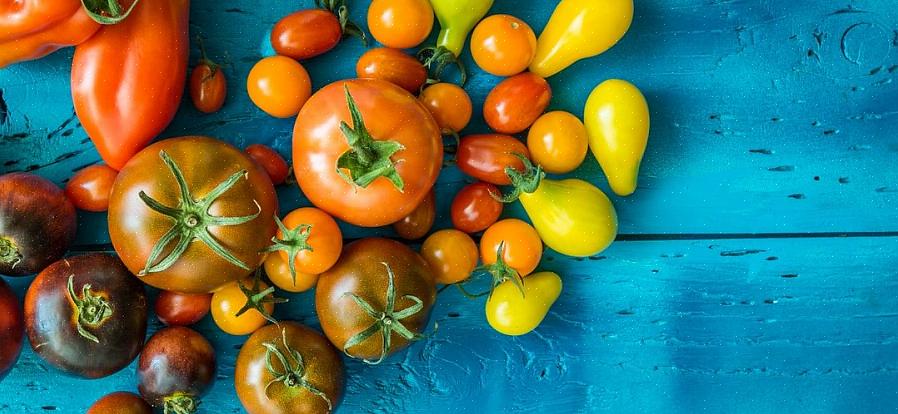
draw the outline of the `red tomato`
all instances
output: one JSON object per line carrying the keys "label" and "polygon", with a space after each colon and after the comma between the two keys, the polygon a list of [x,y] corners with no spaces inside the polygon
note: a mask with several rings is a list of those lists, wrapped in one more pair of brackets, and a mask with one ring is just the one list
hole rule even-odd
{"label": "red tomato", "polygon": [[369,30],[375,39],[386,46],[396,48],[412,48],[423,42],[429,35],[432,29],[434,20],[434,12],[428,0],[373,0],[368,10],[367,19]]}
{"label": "red tomato", "polygon": [[471,53],[477,65],[487,72],[499,76],[510,76],[523,72],[530,64],[535,54],[537,43],[537,39],[533,31],[527,23],[513,16],[502,14],[488,16],[480,22],[473,31],[471,39]]}
{"label": "red tomato", "polygon": [[529,158],[529,152],[524,143],[511,136],[495,134],[480,134],[463,137],[460,141],[456,156],[458,166],[461,171],[477,179],[498,185],[508,185],[512,183],[504,171],[508,166],[522,172],[524,168],[523,162],[514,155],[519,154]]}
{"label": "red tomato", "polygon": [[356,66],[356,73],[359,78],[371,78],[384,80],[395,84],[412,93],[417,93],[427,80],[428,73],[422,64],[415,58],[397,49],[385,48],[377,48],[366,51],[359,59]]}
{"label": "red tomato", "polygon": [[432,190],[420,205],[408,216],[393,224],[393,228],[400,237],[407,240],[416,240],[425,236],[430,230],[434,223],[436,215],[436,205],[434,192]]}
{"label": "red tomato", "polygon": [[219,66],[207,60],[202,60],[194,69],[190,77],[189,90],[192,102],[199,111],[205,113],[214,113],[221,109],[224,103],[227,93],[227,82],[225,77]]}
{"label": "red tomato", "polygon": [[113,184],[118,173],[117,171],[105,165],[92,165],[78,171],[65,186],[65,194],[75,207],[82,210],[94,212],[102,212],[107,210],[109,205],[109,198]]}
{"label": "red tomato", "polygon": [[472,115],[472,103],[470,98],[463,88],[457,85],[450,83],[439,83],[426,87],[419,96],[419,100],[427,107],[442,130],[446,130],[457,133],[464,129],[468,124]]}
{"label": "red tomato", "polygon": [[185,326],[194,324],[198,322],[209,312],[212,294],[188,294],[169,291],[161,291],[155,303],[155,312],[160,321],[166,325],[171,326]]}
{"label": "red tomato", "polygon": [[483,114],[488,125],[497,132],[507,134],[514,134],[524,131],[545,111],[552,97],[552,91],[545,79],[529,72],[525,72],[506,79],[498,84],[488,95],[484,103]]}
{"label": "red tomato", "polygon": [[264,168],[274,185],[279,185],[285,182],[290,173],[288,164],[280,154],[270,147],[260,144],[251,144],[243,150],[255,162],[259,165]]}
{"label": "red tomato", "polygon": [[491,184],[483,182],[475,182],[464,187],[455,197],[451,205],[451,220],[455,228],[467,233],[473,233],[484,230],[497,221],[503,210],[503,204],[495,199],[492,194],[501,195],[500,189]]}
{"label": "red tomato", "polygon": [[277,54],[299,60],[311,58],[325,53],[334,48],[345,35],[353,35],[360,38],[365,42],[364,32],[355,24],[350,21],[339,18],[337,14],[346,13],[344,1],[328,1],[328,8],[310,9],[297,11],[283,18],[275,24],[270,37],[271,43]]}

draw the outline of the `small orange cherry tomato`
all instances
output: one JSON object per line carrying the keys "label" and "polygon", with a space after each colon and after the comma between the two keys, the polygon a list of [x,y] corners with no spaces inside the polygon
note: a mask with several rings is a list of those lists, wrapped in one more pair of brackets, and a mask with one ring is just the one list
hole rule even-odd
{"label": "small orange cherry tomato", "polygon": [[427,80],[428,74],[424,66],[414,57],[398,49],[386,48],[377,48],[366,51],[359,59],[356,66],[356,73],[358,78],[371,78],[385,80],[403,88],[413,94],[417,93]]}
{"label": "small orange cherry tomato", "polygon": [[534,123],[543,113],[550,102],[552,95],[551,88],[546,80],[529,72],[524,72],[504,80],[494,87],[487,96],[483,108],[483,114],[487,124],[495,131],[504,134],[514,134],[524,131]]}
{"label": "small orange cherry tomato", "polygon": [[369,30],[375,39],[386,46],[396,48],[412,48],[423,42],[429,35],[433,27],[434,17],[433,10],[428,0],[373,0],[368,10],[367,20]]}
{"label": "small orange cherry tomato", "polygon": [[317,208],[312,207],[298,208],[291,212],[280,222],[275,244],[268,250],[277,251],[285,262],[289,265],[292,259],[296,272],[307,274],[320,274],[331,268],[340,256],[343,244],[341,231],[336,222],[329,214]]}
{"label": "small orange cherry tomato", "polygon": [[265,169],[274,185],[279,185],[284,183],[290,172],[289,166],[282,156],[270,147],[262,144],[251,144],[243,150],[252,160]]}
{"label": "small orange cherry tomato", "polygon": [[295,293],[307,291],[315,286],[318,280],[318,275],[296,272],[295,280],[286,261],[282,258],[280,254],[274,253],[268,255],[264,263],[264,269],[270,281],[277,287],[286,291]]}
{"label": "small orange cherry tomato", "polygon": [[531,127],[528,134],[527,144],[532,160],[537,164],[542,166],[547,173],[560,174],[571,172],[582,164],[588,149],[588,138],[584,124],[576,116],[564,111],[554,111],[542,115]]}
{"label": "small orange cherry tomato", "polygon": [[518,219],[506,219],[497,222],[488,228],[484,233],[481,239],[480,248],[481,259],[484,265],[490,265],[496,263],[501,243],[503,249],[501,253],[506,265],[512,268],[522,276],[528,275],[534,271],[538,265],[542,256],[543,244],[536,231],[530,224]]}
{"label": "small orange cherry tomato", "polygon": [[457,133],[463,130],[468,124],[471,118],[473,109],[471,99],[464,89],[457,85],[450,83],[439,83],[426,87],[420,94],[419,99],[430,111],[440,128],[445,131],[449,131]]}
{"label": "small orange cherry tomato", "polygon": [[393,228],[400,237],[407,240],[416,240],[425,236],[430,230],[434,223],[436,215],[436,205],[434,192],[432,189],[430,192],[416,209],[408,216],[393,224]]}
{"label": "small orange cherry tomato", "polygon": [[[231,335],[248,335],[270,322],[276,300],[273,296],[274,288],[270,288],[266,283],[249,277],[243,280],[228,283],[214,293],[211,302],[211,313],[214,321],[221,330]],[[264,292],[269,292],[262,297],[253,304],[253,297]]]}
{"label": "small orange cherry tomato", "polygon": [[468,279],[477,265],[478,259],[478,249],[472,238],[462,231],[452,229],[446,229],[435,232],[426,239],[421,248],[421,254],[430,266],[434,274],[436,283],[445,284],[457,283]]}
{"label": "small orange cherry tomato", "polygon": [[498,76],[510,76],[523,72],[530,64],[535,54],[537,39],[531,27],[521,20],[513,16],[502,14],[488,16],[480,22],[473,31],[471,39],[471,49],[472,55],[477,65],[485,71]]}
{"label": "small orange cherry tomato", "polygon": [[280,118],[288,118],[296,115],[311,95],[311,81],[307,72],[301,64],[292,59],[282,56],[271,56],[258,61],[248,74],[247,87],[249,96],[255,105],[272,116]]}
{"label": "small orange cherry tomato", "polygon": [[113,184],[119,172],[105,165],[92,165],[78,171],[65,186],[65,194],[75,207],[81,210],[96,212],[102,212],[107,210],[109,205],[109,198]]}

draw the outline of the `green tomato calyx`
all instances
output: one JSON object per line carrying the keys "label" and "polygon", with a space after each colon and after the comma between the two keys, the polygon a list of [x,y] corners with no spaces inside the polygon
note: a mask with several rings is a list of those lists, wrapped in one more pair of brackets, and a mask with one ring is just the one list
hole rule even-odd
{"label": "green tomato calyx", "polygon": [[462,294],[470,299],[477,298],[488,295],[488,300],[492,295],[494,290],[502,283],[506,281],[511,281],[520,291],[524,297],[524,291],[523,278],[518,271],[507,264],[504,259],[505,245],[504,240],[499,243],[497,250],[496,262],[489,265],[483,265],[474,269],[473,274],[481,273],[485,273],[490,275],[492,279],[490,288],[486,291],[473,294],[469,292],[464,288],[464,284],[469,283],[470,279],[456,284],[457,288],[461,291]]}
{"label": "green tomato calyx", "polygon": [[163,410],[164,414],[193,414],[197,412],[200,402],[197,398],[189,394],[181,392],[177,392],[164,398],[163,403]]}
{"label": "green tomato calyx", "polygon": [[536,192],[540,185],[546,174],[540,165],[534,166],[527,156],[519,153],[512,154],[521,160],[524,166],[524,171],[522,172],[512,167],[506,167],[505,172],[511,181],[513,188],[511,192],[503,196],[491,194],[495,199],[503,203],[510,203],[516,201],[522,193],[532,193]]}
{"label": "green tomato calyx", "polygon": [[288,302],[289,299],[274,297],[275,287],[271,286],[263,290],[261,288],[261,268],[256,270],[252,288],[247,288],[241,280],[237,282],[239,288],[246,298],[245,304],[234,316],[239,317],[248,311],[254,309],[260,313],[265,319],[272,323],[278,323],[271,314],[266,311],[264,305],[270,303],[275,304]]}
{"label": "green tomato calyx", "polygon": [[442,74],[446,66],[450,64],[454,64],[459,72],[460,85],[463,87],[466,83],[467,79],[467,72],[464,63],[450,50],[443,46],[436,46],[422,49],[417,53],[417,58],[428,71],[430,75],[425,85],[440,83]]}
{"label": "green tomato calyx", "polygon": [[4,265],[10,266],[10,268],[14,268],[22,261],[23,257],[19,251],[17,245],[12,239],[5,237],[0,237],[0,262]]}
{"label": "green tomato calyx", "polygon": [[408,341],[416,341],[425,338],[425,336],[411,331],[405,327],[401,321],[418,313],[423,309],[423,301],[415,295],[405,295],[401,297],[415,302],[411,307],[396,311],[395,307],[396,295],[394,283],[394,274],[390,266],[386,263],[380,263],[385,266],[388,276],[388,284],[386,294],[386,305],[383,311],[375,310],[370,303],[350,291],[342,295],[351,297],[360,308],[375,321],[369,327],[349,338],[343,346],[343,351],[348,357],[360,359],[350,354],[349,349],[365,341],[380,331],[382,338],[382,349],[378,360],[370,360],[361,358],[363,362],[373,365],[381,363],[386,357],[391,347],[391,341],[392,333],[395,332]]}
{"label": "green tomato calyx", "polygon": [[96,22],[103,25],[111,25],[120,23],[128,17],[134,9],[139,0],[134,0],[126,10],[124,10],[118,0],[81,0],[82,6],[89,17]]}
{"label": "green tomato calyx", "polygon": [[278,254],[277,251],[286,251],[288,256],[288,265],[294,286],[296,285],[296,277],[295,260],[299,253],[303,251],[315,251],[308,242],[313,226],[308,224],[302,224],[293,229],[288,229],[278,217],[274,216],[275,221],[282,235],[282,239],[275,236],[270,240],[274,243],[263,251],[263,252]]}
{"label": "green tomato calyx", "polygon": [[343,34],[343,38],[351,36],[359,38],[366,48],[368,45],[367,37],[363,29],[355,23],[349,20],[349,12],[344,0],[315,0],[316,7],[327,10],[334,14],[338,18]]}
{"label": "green tomato calyx", "polygon": [[370,134],[365,126],[361,113],[349,91],[348,86],[344,85],[345,96],[352,120],[352,128],[345,122],[341,122],[341,129],[350,148],[337,159],[336,172],[345,180],[360,187],[365,188],[378,178],[383,177],[391,181],[399,192],[403,192],[404,186],[403,180],[396,169],[396,165],[403,160],[393,161],[391,157],[406,148],[399,143],[391,140],[375,140]]}
{"label": "green tomato calyx", "polygon": [[[329,412],[333,410],[333,404],[329,397],[322,391],[306,380],[306,369],[302,355],[288,344],[286,336],[286,329],[282,328],[281,333],[281,338],[283,346],[283,352],[276,343],[265,343],[261,344],[266,348],[266,368],[272,376],[274,378],[266,384],[265,391],[267,397],[270,387],[279,382],[288,387],[301,387],[325,401]],[[280,366],[277,368],[272,357],[275,357]]]}
{"label": "green tomato calyx", "polygon": [[[176,180],[180,191],[180,199],[176,207],[165,206],[142,191],[138,194],[141,200],[151,209],[171,219],[174,224],[155,244],[148,257],[145,267],[137,274],[140,276],[163,271],[174,265],[187,249],[192,241],[200,240],[214,252],[232,264],[248,271],[252,269],[216,240],[209,231],[209,227],[218,226],[231,226],[243,224],[256,219],[261,212],[261,206],[253,199],[257,212],[251,215],[235,217],[225,217],[213,216],[209,211],[213,203],[236,184],[242,178],[246,179],[249,173],[245,170],[241,170],[233,174],[203,197],[198,199],[192,195],[181,170],[170,156],[162,149],[160,156],[168,167]],[[174,247],[165,257],[161,257],[168,246],[177,239]]]}
{"label": "green tomato calyx", "polygon": [[96,294],[92,292],[92,287],[89,283],[82,286],[80,298],[76,293],[74,287],[74,274],[69,276],[67,283],[67,290],[74,307],[77,331],[82,337],[95,343],[99,343],[99,339],[93,334],[87,330],[87,327],[94,328],[101,326],[113,314],[113,310],[107,299],[102,295]]}

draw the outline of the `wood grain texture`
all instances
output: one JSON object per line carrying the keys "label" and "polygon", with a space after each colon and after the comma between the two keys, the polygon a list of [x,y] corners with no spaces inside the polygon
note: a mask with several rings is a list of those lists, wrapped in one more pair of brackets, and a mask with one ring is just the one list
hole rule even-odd
{"label": "wood grain texture", "polygon": [[[486,326],[482,302],[468,302],[451,289],[440,294],[433,318],[440,325],[434,336],[375,368],[348,361],[348,385],[342,413],[574,412],[889,412],[898,410],[894,385],[898,382],[898,270],[898,137],[898,12],[889,1],[830,2],[755,0],[637,0],[633,26],[621,43],[602,56],[579,63],[550,80],[555,94],[551,107],[579,114],[591,87],[612,76],[631,80],[646,93],[652,112],[652,132],[636,195],[625,199],[613,197],[621,220],[622,239],[599,257],[576,260],[548,253],[540,267],[561,273],[566,289],[541,328],[521,338],[502,337]],[[255,142],[268,143],[288,156],[293,121],[272,119],[254,107],[245,94],[244,79],[253,63],[270,52],[265,33],[279,17],[312,3],[193,0],[191,33],[202,35],[211,55],[224,61],[231,88],[223,111],[202,116],[186,101],[173,124],[161,137],[204,133],[241,146]],[[31,170],[62,184],[74,171],[99,159],[73,114],[68,84],[70,50],[46,58],[0,71],[0,171]],[[0,384],[0,413],[81,412],[95,399],[114,390],[135,390],[134,365],[110,378],[91,382],[60,376],[27,349],[9,377]],[[207,318],[198,326],[220,352],[220,377],[201,409],[206,413],[241,413],[230,376],[241,339],[222,335]],[[353,75],[353,64],[364,48],[350,38],[330,54],[306,63],[316,87]],[[540,30],[556,2],[497,0],[492,13],[513,13]],[[450,198],[467,181],[453,166],[444,170],[437,187],[438,227],[447,227]],[[104,215],[81,214],[78,243],[85,249],[102,248],[108,240]],[[468,87],[477,109],[468,133],[486,132],[478,105],[498,79],[475,70]],[[276,314],[316,326],[311,294],[300,294]],[[282,209],[308,204],[296,187],[280,188]],[[608,188],[591,156],[575,174]],[[347,237],[391,233],[388,229],[366,230],[343,225]],[[350,1],[353,16],[362,22],[367,2]],[[29,280],[8,279],[22,296]],[[830,237],[861,233],[885,237]],[[504,214],[523,216],[517,205]]]}

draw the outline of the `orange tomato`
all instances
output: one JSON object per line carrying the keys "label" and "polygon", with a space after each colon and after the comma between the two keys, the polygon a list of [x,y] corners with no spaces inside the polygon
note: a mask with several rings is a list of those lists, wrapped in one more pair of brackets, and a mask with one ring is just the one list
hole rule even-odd
{"label": "orange tomato", "polygon": [[528,134],[527,145],[531,158],[536,164],[541,165],[546,172],[556,174],[564,174],[572,171],[582,164],[588,149],[588,141],[587,132],[583,123],[576,116],[564,111],[554,111],[542,115],[531,127]]}
{"label": "orange tomato", "polygon": [[70,180],[66,185],[65,190],[66,197],[70,200],[75,207],[82,210],[94,212],[102,212],[107,210],[109,205],[109,197],[111,193],[113,184],[117,176],[117,171],[105,165],[92,165],[78,171]]}
{"label": "orange tomato", "polygon": [[315,286],[318,280],[318,275],[298,272],[293,276],[286,261],[282,258],[280,254],[274,253],[268,255],[264,263],[264,269],[270,281],[277,287],[286,291],[295,293],[307,291]]}
{"label": "orange tomato", "polygon": [[411,93],[417,93],[427,80],[428,74],[424,66],[414,57],[398,49],[386,48],[375,48],[367,51],[360,57],[356,65],[356,73],[358,78],[369,78],[385,80],[403,88]]}
{"label": "orange tomato", "polygon": [[251,307],[238,316],[237,314],[245,308],[252,296],[270,288],[266,283],[259,281],[256,287],[252,278],[248,278],[242,281],[237,281],[227,284],[213,294],[211,304],[211,313],[214,321],[221,330],[231,335],[248,335],[265,325],[274,309],[275,302],[270,293],[264,298],[259,300],[258,305],[264,311],[265,315],[255,307]]}
{"label": "orange tomato", "polygon": [[248,95],[255,105],[272,116],[280,118],[287,118],[297,115],[311,94],[311,81],[307,72],[301,64],[292,59],[282,56],[271,56],[258,61],[250,71],[247,81]]}
{"label": "orange tomato", "polygon": [[469,96],[462,87],[451,83],[439,83],[426,87],[419,96],[419,99],[431,113],[439,126],[443,130],[457,133],[464,129],[470,121],[473,109],[471,100]]}
{"label": "orange tomato", "polygon": [[535,54],[537,39],[533,31],[527,23],[513,16],[500,14],[490,16],[482,20],[473,31],[471,39],[471,49],[472,55],[477,65],[485,71],[498,76],[511,76],[523,72],[530,64]]}
{"label": "orange tomato", "polygon": [[434,13],[428,0],[373,0],[368,10],[367,18],[369,30],[375,39],[386,46],[396,48],[412,48],[423,42],[429,35],[432,29],[434,20]]}
{"label": "orange tomato", "polygon": [[543,244],[537,232],[530,224],[518,219],[506,219],[497,222],[488,228],[484,233],[481,239],[480,248],[481,259],[484,265],[490,265],[496,263],[501,243],[503,249],[501,253],[506,265],[512,268],[522,276],[526,276],[534,271],[538,265],[542,256]]}
{"label": "orange tomato", "polygon": [[[279,229],[277,235],[278,245],[284,247],[277,250],[282,259],[287,263],[292,259],[297,272],[316,275],[324,272],[334,265],[341,254],[342,248],[342,234],[335,220],[322,210],[312,207],[298,208],[290,213],[283,219],[283,227]],[[295,253],[290,252],[292,246]]]}
{"label": "orange tomato", "polygon": [[421,248],[421,254],[428,263],[434,275],[435,283],[446,284],[457,283],[468,279],[477,265],[478,259],[478,249],[472,238],[462,231],[452,229],[446,229],[435,232],[426,239]]}

